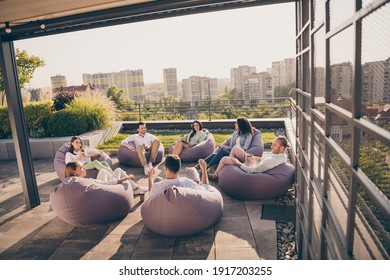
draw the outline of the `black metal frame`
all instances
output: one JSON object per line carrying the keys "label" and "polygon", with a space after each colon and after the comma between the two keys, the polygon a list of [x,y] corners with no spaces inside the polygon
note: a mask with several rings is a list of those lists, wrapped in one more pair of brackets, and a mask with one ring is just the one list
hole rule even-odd
{"label": "black metal frame", "polygon": [[24,115],[23,105],[21,97],[17,73],[17,69],[13,42],[0,42],[0,65],[2,72],[8,105],[9,116],[13,137],[14,146],[23,190],[26,204],[29,209],[38,206],[40,203],[39,195],[32,161],[28,135]]}
{"label": "black metal frame", "polygon": [[[362,131],[380,140],[390,146],[390,132],[369,122],[361,117],[362,88],[360,78],[361,73],[362,33],[362,19],[373,12],[390,2],[389,0],[376,0],[362,9],[362,0],[355,0],[355,11],[351,17],[331,30],[329,9],[331,0],[323,0],[325,14],[322,22],[315,26],[312,16],[314,11],[314,0],[301,0],[296,3],[297,23],[297,98],[297,186],[297,238],[299,255],[301,259],[353,259],[357,257],[354,252],[355,231],[360,231],[354,217],[362,215],[356,208],[358,197],[357,186],[361,185],[385,216],[390,217],[390,206],[389,202],[358,166],[360,152],[359,148]],[[353,27],[354,37],[352,107],[351,113],[331,102],[330,67],[330,39],[349,27]],[[346,208],[346,232],[344,232],[338,216],[330,202],[328,195],[330,188],[332,172],[330,166],[332,160],[331,153],[337,155],[348,170],[349,176],[349,183],[347,187],[348,201]],[[325,30],[325,114],[319,112],[316,108],[315,99],[314,66],[314,37],[320,29]],[[347,154],[331,137],[330,114],[334,114],[346,120],[351,128],[351,156]],[[322,182],[315,177],[315,161],[321,162],[316,153],[316,143],[314,130],[318,131],[324,139],[323,165],[324,176]],[[375,235],[368,226],[367,232],[372,236],[378,248],[366,248],[372,258],[380,256],[386,259],[390,256],[375,238]],[[317,245],[313,239],[315,202],[320,207],[321,215],[321,228]],[[305,70],[304,57],[308,52],[310,71]],[[305,31],[310,33],[308,46],[303,46]],[[323,129],[316,123],[314,118],[320,119],[325,124]],[[307,6],[309,10],[307,21],[302,20]],[[306,111],[306,103],[309,99],[311,109]],[[305,88],[305,78],[310,80],[309,86]],[[304,133],[309,129],[309,137]]]}
{"label": "black metal frame", "polygon": [[227,0],[223,1],[207,0],[192,0],[180,1],[176,0],[172,1],[162,0],[148,2],[113,8],[90,12],[68,16],[57,18],[44,20],[45,29],[40,29],[38,22],[33,22],[17,25],[12,27],[12,32],[8,34],[4,29],[0,31],[0,35],[3,41],[9,41],[70,32],[117,25],[179,16],[218,11],[240,8],[252,7],[262,5],[266,5],[291,2],[296,2],[293,0]]}

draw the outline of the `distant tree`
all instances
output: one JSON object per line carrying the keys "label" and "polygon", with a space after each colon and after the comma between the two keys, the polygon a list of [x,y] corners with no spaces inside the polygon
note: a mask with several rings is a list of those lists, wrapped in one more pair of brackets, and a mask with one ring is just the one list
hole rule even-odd
{"label": "distant tree", "polygon": [[106,96],[112,100],[116,105],[118,108],[122,108],[125,102],[124,94],[123,90],[115,86],[108,88],[107,93],[106,91]]}
{"label": "distant tree", "polygon": [[232,100],[242,100],[243,98],[243,96],[242,92],[238,92],[236,89],[233,89],[229,92],[227,92],[227,86],[224,93],[219,94],[218,99],[223,100],[227,100],[225,99]]}
{"label": "distant tree", "polygon": [[293,87],[294,89],[296,85],[295,80],[294,82],[288,85],[284,86],[276,86],[274,90],[274,96],[275,98],[282,97],[290,97],[289,94],[290,91]]}
{"label": "distant tree", "polygon": [[[16,60],[18,75],[20,86],[20,88],[24,88],[25,84],[29,82],[33,77],[34,72],[37,68],[45,66],[45,61],[37,56],[31,55],[31,56],[26,52],[28,51],[16,49]],[[0,68],[0,87],[1,105],[5,105],[5,95],[4,82],[2,73]]]}

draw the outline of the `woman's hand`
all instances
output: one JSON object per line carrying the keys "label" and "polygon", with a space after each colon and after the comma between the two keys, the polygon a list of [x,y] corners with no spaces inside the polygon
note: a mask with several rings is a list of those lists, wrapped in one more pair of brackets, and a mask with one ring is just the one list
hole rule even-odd
{"label": "woman's hand", "polygon": [[207,170],[207,164],[203,159],[199,159],[198,162],[199,165],[202,171]]}

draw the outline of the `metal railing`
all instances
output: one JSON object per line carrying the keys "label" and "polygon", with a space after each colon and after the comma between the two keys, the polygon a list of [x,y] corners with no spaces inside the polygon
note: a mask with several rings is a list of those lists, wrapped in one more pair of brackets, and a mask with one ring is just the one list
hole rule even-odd
{"label": "metal railing", "polygon": [[208,119],[209,121],[219,119],[233,119],[243,115],[249,118],[282,118],[291,117],[291,112],[296,113],[294,108],[295,103],[293,99],[288,97],[282,98],[263,99],[249,100],[211,100],[184,102],[176,102],[172,101],[166,102],[162,101],[158,102],[133,102],[126,105],[120,114],[121,120],[126,121],[157,120],[174,120],[197,119]]}

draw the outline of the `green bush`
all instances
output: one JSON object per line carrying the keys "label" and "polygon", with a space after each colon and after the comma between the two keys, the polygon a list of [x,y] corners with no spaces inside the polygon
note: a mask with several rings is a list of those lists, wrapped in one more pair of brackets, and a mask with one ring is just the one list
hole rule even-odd
{"label": "green bush", "polygon": [[[47,123],[52,113],[52,102],[29,102],[24,105],[24,114],[28,130],[29,137],[36,138],[44,137],[48,136]],[[12,138],[12,132],[11,130],[7,106],[0,106],[0,120],[1,118],[0,127],[0,138],[3,139]]]}
{"label": "green bush", "polygon": [[57,94],[56,94],[54,98],[53,99],[53,108],[57,111],[64,109],[67,105],[68,104],[77,97],[77,93],[75,92],[61,92]]}
{"label": "green bush", "polygon": [[84,118],[87,122],[88,126],[88,130],[94,130],[104,128],[108,126],[111,122],[115,120],[116,115],[115,111],[115,107],[112,102],[108,98],[104,96],[99,96],[88,95],[79,97],[70,102],[66,110],[70,110],[78,114]]}
{"label": "green bush", "polygon": [[12,133],[10,125],[9,115],[8,114],[8,110],[7,106],[0,106],[0,138],[3,139],[11,138],[12,137]]}
{"label": "green bush", "polygon": [[50,118],[48,122],[48,130],[50,135],[55,137],[79,135],[88,131],[88,123],[85,116],[81,115],[77,112],[70,109],[64,109],[54,113]]}
{"label": "green bush", "polygon": [[47,124],[49,119],[52,114],[52,101],[47,101],[45,102],[34,102],[26,103],[24,109],[25,117],[28,129],[29,137],[37,138],[44,137],[48,136]]}

